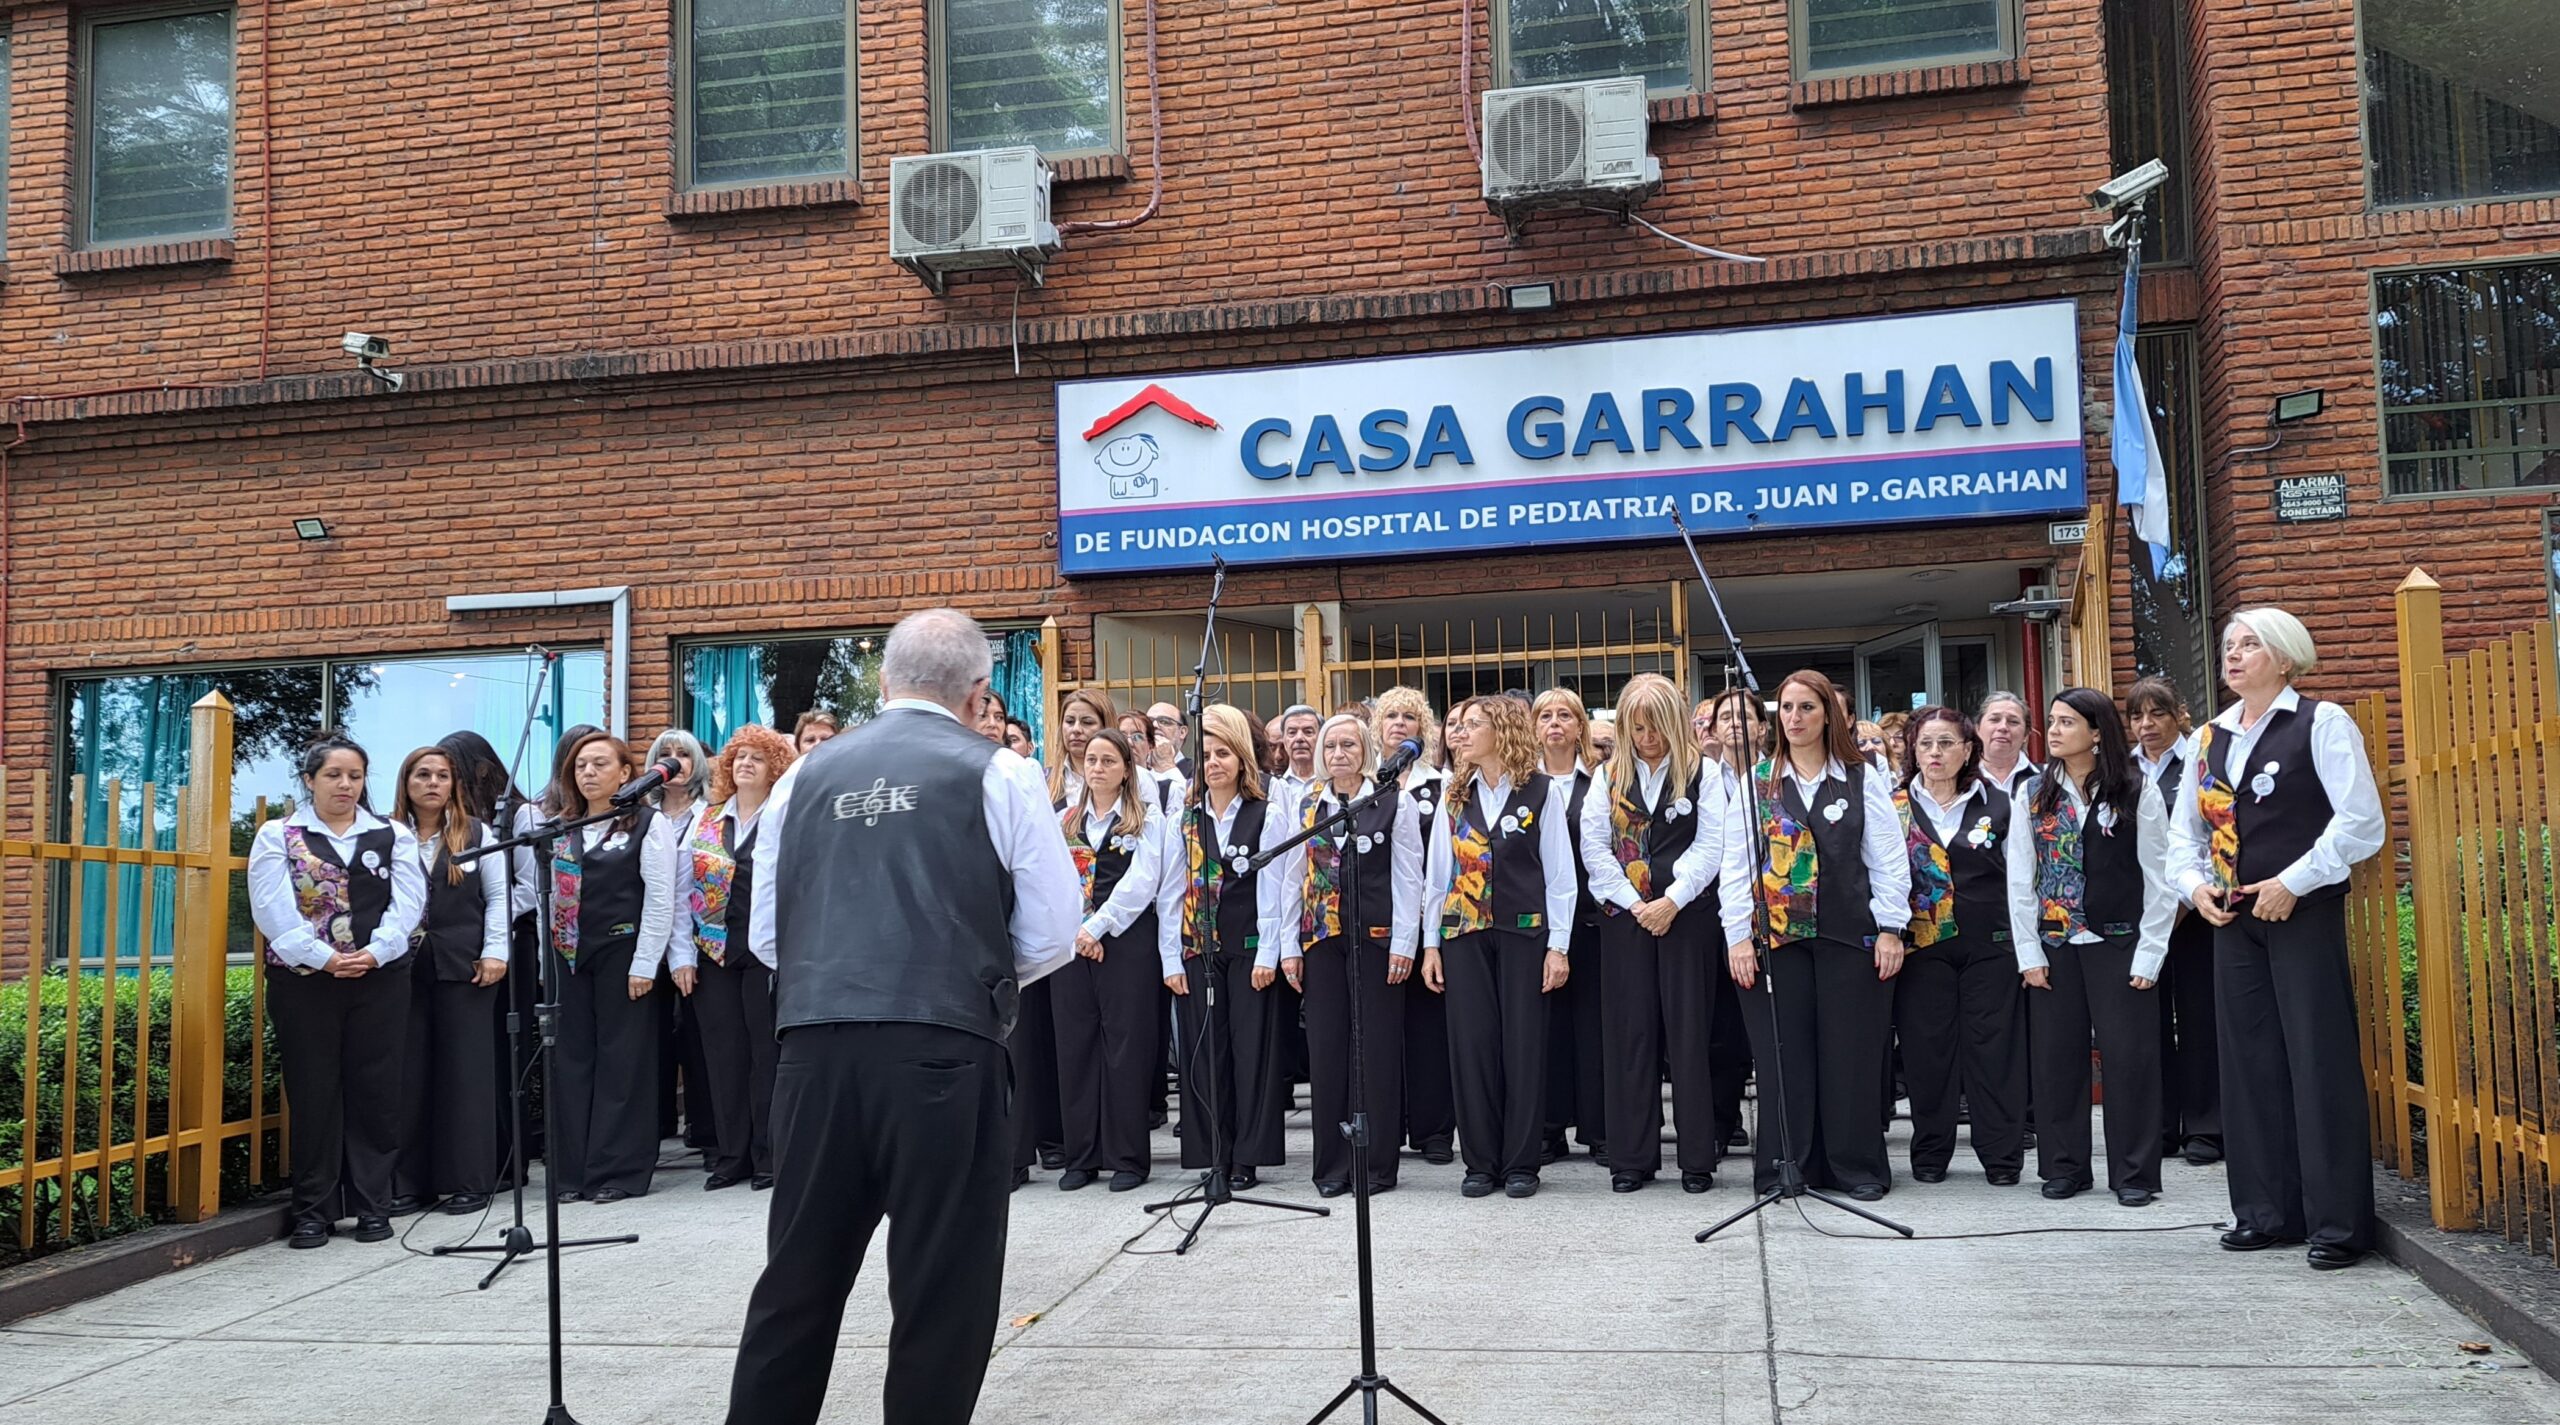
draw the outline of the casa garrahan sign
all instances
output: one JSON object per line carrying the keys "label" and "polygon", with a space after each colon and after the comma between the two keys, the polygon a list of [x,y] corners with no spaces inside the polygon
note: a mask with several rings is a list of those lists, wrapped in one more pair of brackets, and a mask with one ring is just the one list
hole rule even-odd
{"label": "casa garrahan sign", "polygon": [[1674,537],[1673,511],[1701,535],[2049,516],[2086,510],[2078,317],[2070,301],[1380,359],[1061,382],[1057,387],[1060,560],[1067,575],[1206,567],[1214,551],[1234,565],[1344,560]]}

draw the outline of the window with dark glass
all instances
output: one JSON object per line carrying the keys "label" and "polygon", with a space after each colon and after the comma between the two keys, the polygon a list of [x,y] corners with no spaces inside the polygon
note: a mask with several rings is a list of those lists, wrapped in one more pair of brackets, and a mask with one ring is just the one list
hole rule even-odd
{"label": "window with dark glass", "polygon": [[226,10],[94,20],[85,29],[82,231],[89,245],[114,245],[222,235],[229,231],[233,134],[232,14]]}
{"label": "window with dark glass", "polygon": [[1932,67],[2007,58],[2016,54],[2016,0],[1792,0],[1798,73],[1804,77],[1822,77]]}
{"label": "window with dark glass", "polygon": [[2379,206],[2431,204],[2560,192],[2560,60],[2554,60],[2549,0],[2363,0],[2360,17],[2367,152],[2372,201]]}
{"label": "window with dark glass", "polygon": [[1642,75],[1656,94],[1704,89],[1704,6],[1701,0],[1495,0],[1498,73],[1506,86],[1526,86]]}
{"label": "window with dark glass", "polygon": [[[876,715],[882,700],[879,672],[886,631],[693,644],[682,650],[683,726],[716,752],[739,727],[755,723],[790,735],[801,715],[811,711],[827,711],[848,727]],[[993,690],[1004,700],[1008,713],[1029,725],[1034,746],[1041,745],[1043,691],[1037,630],[990,631]]]}
{"label": "window with dark glass", "polygon": [[1114,0],[941,0],[935,5],[938,148],[961,151],[1029,144],[1051,155],[1114,151],[1119,145],[1119,9]]}
{"label": "window with dark glass", "polygon": [[2112,167],[2120,174],[2157,157],[2169,167],[2169,181],[2148,199],[2144,254],[2145,263],[2185,263],[2192,259],[2191,177],[2185,135],[2185,7],[2181,0],[2109,0],[2105,9]]}
{"label": "window with dark glass", "polygon": [[2422,495],[2560,485],[2560,262],[2386,272],[2373,280],[2386,494]]}
{"label": "window with dark glass", "polygon": [[850,173],[852,156],[852,0],[680,0],[683,139],[687,186],[716,187]]}

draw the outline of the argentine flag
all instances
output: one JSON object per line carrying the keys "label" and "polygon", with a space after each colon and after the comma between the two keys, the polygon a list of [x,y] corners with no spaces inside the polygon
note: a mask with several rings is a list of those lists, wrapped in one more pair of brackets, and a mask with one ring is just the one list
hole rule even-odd
{"label": "argentine flag", "polygon": [[2112,452],[2120,504],[2131,509],[2134,531],[2149,545],[2154,579],[2173,578],[2183,574],[2183,559],[2172,561],[2166,472],[2150,422],[2149,406],[2135,354],[2140,263],[2140,230],[2137,224],[2128,252],[2115,356]]}

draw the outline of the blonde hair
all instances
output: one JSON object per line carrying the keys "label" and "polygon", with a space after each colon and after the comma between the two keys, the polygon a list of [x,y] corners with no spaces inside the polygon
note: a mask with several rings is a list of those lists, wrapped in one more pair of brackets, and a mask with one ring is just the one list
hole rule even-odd
{"label": "blonde hair", "polygon": [[[1233,754],[1239,765],[1237,781],[1239,795],[1259,799],[1265,796],[1252,725],[1245,713],[1229,704],[1210,704],[1202,713],[1202,737],[1222,742]],[[1204,803],[1208,790],[1205,761],[1206,751],[1204,742],[1203,765],[1196,768],[1191,800]]]}
{"label": "blonde hair", "polygon": [[1683,710],[1685,699],[1668,679],[1659,674],[1645,673],[1634,676],[1621,690],[1616,709],[1618,740],[1607,769],[1611,787],[1633,799],[1641,784],[1634,726],[1639,718],[1666,742],[1666,787],[1674,798],[1685,794],[1697,775],[1702,756]]}
{"label": "blonde hair", "polygon": [[1420,739],[1423,744],[1422,763],[1436,763],[1439,753],[1441,725],[1425,693],[1408,685],[1396,685],[1375,697],[1372,715],[1373,721],[1393,712],[1401,712],[1417,717],[1420,724]]}
{"label": "blonde hair", "polygon": [[1446,802],[1453,815],[1464,808],[1477,772],[1489,769],[1517,788],[1538,772],[1539,752],[1526,701],[1505,694],[1467,699],[1452,711],[1459,716],[1472,709],[1483,714],[1494,746],[1490,760],[1480,763],[1462,755],[1453,762]]}
{"label": "blonde hair", "polygon": [[[1537,694],[1530,707],[1533,735],[1538,715],[1551,706],[1563,706],[1571,712],[1580,728],[1575,754],[1576,765],[1586,769],[1596,764],[1590,733],[1592,718],[1578,693],[1568,688],[1556,687]],[[1543,745],[1541,740],[1541,761],[1543,765]]]}
{"label": "blonde hair", "polygon": [[[1080,703],[1094,711],[1103,730],[1117,730],[1118,718],[1113,700],[1107,692],[1099,688],[1076,688],[1062,695],[1058,703],[1059,757],[1049,773],[1049,792],[1053,804],[1066,798],[1068,763],[1081,760],[1069,754],[1065,741],[1064,712],[1071,705]],[[1081,777],[1081,768],[1075,768],[1076,775]]]}

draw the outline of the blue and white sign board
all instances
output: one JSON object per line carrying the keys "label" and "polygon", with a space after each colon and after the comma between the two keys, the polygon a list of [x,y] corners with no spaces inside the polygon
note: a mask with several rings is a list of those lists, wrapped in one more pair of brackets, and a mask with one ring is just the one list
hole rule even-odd
{"label": "blue and white sign board", "polygon": [[1672,537],[1674,510],[1700,535],[2078,514],[2086,509],[2077,310],[2069,300],[1915,315],[1382,359],[1059,383],[1058,387],[1060,564],[1069,576],[1206,567],[1214,550],[1237,565],[1361,559]]}

